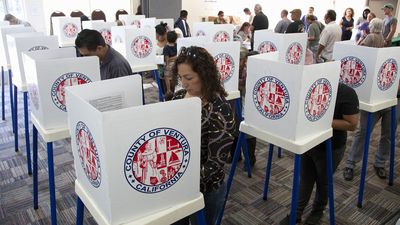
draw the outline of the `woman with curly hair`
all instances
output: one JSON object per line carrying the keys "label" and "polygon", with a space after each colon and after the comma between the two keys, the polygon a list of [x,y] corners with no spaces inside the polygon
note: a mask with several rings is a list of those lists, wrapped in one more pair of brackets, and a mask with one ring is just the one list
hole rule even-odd
{"label": "woman with curly hair", "polygon": [[[224,167],[228,153],[232,147],[235,129],[235,122],[231,107],[229,103],[225,98],[227,94],[222,85],[216,65],[213,58],[204,48],[192,46],[188,48],[183,48],[177,58],[173,70],[180,80],[182,85],[183,89],[175,93],[173,99],[180,99],[194,97],[198,97],[202,100],[201,151],[200,190],[204,196],[206,221],[208,225],[213,225],[223,204],[226,190]],[[188,224],[190,219],[186,218],[175,224]]]}

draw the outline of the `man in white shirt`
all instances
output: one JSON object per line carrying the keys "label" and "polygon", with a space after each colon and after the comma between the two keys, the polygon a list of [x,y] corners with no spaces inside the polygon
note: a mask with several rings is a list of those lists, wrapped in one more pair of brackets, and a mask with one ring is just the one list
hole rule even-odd
{"label": "man in white shirt", "polygon": [[316,56],[316,60],[318,63],[322,62],[331,61],[333,56],[333,51],[334,43],[338,41],[341,41],[341,33],[342,33],[341,29],[339,25],[335,23],[336,17],[336,12],[333,10],[328,10],[324,18],[326,25],[324,30],[322,31]]}

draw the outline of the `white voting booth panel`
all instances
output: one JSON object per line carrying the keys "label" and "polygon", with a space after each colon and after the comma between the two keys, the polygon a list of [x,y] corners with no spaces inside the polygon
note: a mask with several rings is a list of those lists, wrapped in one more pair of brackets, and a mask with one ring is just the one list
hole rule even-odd
{"label": "white voting booth panel", "polygon": [[210,27],[210,35],[211,41],[216,42],[222,42],[233,41],[233,32],[235,28],[234,25],[230,24],[214,24],[214,25]]}
{"label": "white voting booth panel", "polygon": [[117,23],[115,22],[105,22],[102,20],[96,20],[92,21],[83,21],[82,24],[83,29],[89,29],[96,30],[101,33],[107,45],[112,45],[112,38],[111,31],[111,27],[116,26],[117,26]]}
{"label": "white voting booth panel", "polygon": [[[102,224],[121,224],[135,221],[158,212],[199,197],[200,160],[201,101],[195,98],[173,101],[142,106],[136,106],[141,104],[141,78],[136,75],[67,88],[67,99],[69,123],[74,160],[77,179],[87,193],[87,198],[82,200],[87,205],[94,205],[101,213]],[[160,111],[169,114],[168,119],[159,116]],[[105,98],[113,99],[105,102]],[[109,103],[118,103],[110,106]],[[181,118],[186,118],[184,123]]]}
{"label": "white voting booth panel", "polygon": [[43,50],[51,49],[55,49],[59,48],[58,45],[57,37],[53,36],[46,36],[42,33],[21,33],[11,34],[7,35],[11,66],[13,70],[13,83],[22,91],[27,91],[26,82],[26,77],[22,59],[22,52],[29,52]]}
{"label": "white voting booth panel", "polygon": [[27,52],[23,53],[24,67],[25,71],[30,71],[26,75],[28,90],[32,105],[31,110],[33,114],[40,123],[44,129],[54,129],[67,127],[66,101],[65,94],[65,87],[83,84],[100,80],[99,62],[98,57],[81,57],[77,58],[75,55],[75,48],[63,48],[59,49],[47,50],[32,52]]}
{"label": "white voting booth panel", "polygon": [[200,36],[199,37],[195,37],[179,38],[177,40],[177,45],[178,55],[182,47],[187,47],[185,48],[192,46],[205,47],[206,43],[210,43],[209,42],[207,38],[208,37]]}
{"label": "white voting booth panel", "polygon": [[204,36],[210,36],[212,31],[211,28],[215,24],[212,22],[194,22],[193,25],[193,30],[192,35],[193,37]]}
{"label": "white voting booth panel", "polygon": [[341,62],[341,66],[340,81],[355,89],[358,96],[360,103],[365,103],[371,105],[376,105],[389,100],[396,99],[399,80],[400,47],[382,48],[372,48],[363,46],[344,44],[337,42],[334,47],[333,58]]}
{"label": "white voting booth panel", "polygon": [[52,17],[52,20],[54,35],[58,37],[59,45],[60,46],[62,47],[73,46],[75,45],[75,40],[78,34],[81,30],[81,22],[80,18],[72,17]]}
{"label": "white voting booth panel", "polygon": [[[245,115],[245,120],[247,124],[265,132],[270,134],[278,139],[283,139],[293,143],[298,142],[303,142],[331,129],[338,85],[339,80],[338,75],[340,71],[340,63],[336,62],[308,65],[306,66],[289,64],[270,60],[267,58],[276,58],[276,56],[265,56],[266,54],[249,57],[248,62],[248,72],[246,84]],[[295,153],[302,154],[295,149],[289,149]]]}
{"label": "white voting booth panel", "polygon": [[7,39],[6,35],[8,34],[19,33],[36,32],[35,31],[32,27],[25,27],[22,25],[14,25],[10,26],[0,27],[0,65],[5,67],[6,68],[10,65],[10,61],[9,54]]}
{"label": "white voting booth panel", "polygon": [[119,15],[119,19],[121,20],[123,24],[127,26],[130,25],[134,25],[140,28],[141,26],[140,20],[145,18],[145,16],[143,15]]}
{"label": "white voting booth panel", "polygon": [[9,26],[9,24],[10,26],[9,21],[0,21],[0,27],[7,26]]}
{"label": "white voting booth panel", "polygon": [[167,25],[167,30],[169,31],[173,31],[174,29],[174,19],[170,18],[166,18],[168,19],[157,19],[155,20],[155,24],[157,25],[161,23],[166,23]]}
{"label": "white voting booth panel", "polygon": [[303,33],[285,34],[275,33],[268,30],[256,30],[254,36],[254,50],[255,50],[261,53],[266,53],[270,52],[279,51],[280,53],[279,60],[287,63],[304,65],[305,59],[305,55],[307,47],[307,34]]}
{"label": "white voting booth panel", "polygon": [[154,17],[150,18],[146,18],[140,19],[140,28],[152,28],[154,29],[156,25],[156,18]]}
{"label": "white voting booth panel", "polygon": [[112,27],[113,44],[113,48],[119,52],[127,59],[131,66],[139,66],[156,65],[156,54],[155,50],[156,44],[156,36],[154,28],[137,28],[133,26],[120,26],[116,27]]}
{"label": "white voting booth panel", "polygon": [[222,43],[213,42],[205,43],[204,47],[214,58],[216,64],[220,74],[220,79],[225,89],[228,93],[238,91],[239,74],[240,54],[240,42],[235,42],[231,41],[229,42],[220,42]]}

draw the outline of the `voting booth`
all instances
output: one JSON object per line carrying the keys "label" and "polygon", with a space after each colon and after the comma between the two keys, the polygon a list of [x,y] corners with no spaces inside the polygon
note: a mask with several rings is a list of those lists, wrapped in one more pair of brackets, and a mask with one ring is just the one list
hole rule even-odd
{"label": "voting booth", "polygon": [[145,18],[145,15],[119,15],[119,18],[125,26],[134,25],[140,28],[141,26],[140,20]]}
{"label": "voting booth", "polygon": [[155,20],[155,24],[157,25],[161,23],[166,23],[167,25],[167,31],[173,31],[174,29],[174,19],[170,18],[166,18],[168,19],[157,19]]}
{"label": "voting booth", "polygon": [[[341,62],[340,81],[353,88],[357,93],[360,103],[361,108],[363,108],[363,103],[370,105],[379,105],[391,100],[396,99],[399,81],[400,47],[382,48],[374,48],[349,44],[347,43],[336,42],[334,48],[333,58]],[[388,104],[385,108],[392,106]]]}
{"label": "voting booth", "polygon": [[178,55],[182,47],[187,47],[185,48],[192,46],[205,47],[206,43],[210,43],[209,42],[207,38],[208,37],[203,36],[199,36],[197,37],[178,38],[177,41],[177,45]]}
{"label": "voting booth", "polygon": [[22,52],[31,52],[35,51],[51,49],[55,49],[59,48],[58,45],[57,37],[53,36],[46,36],[42,33],[34,33],[19,33],[11,34],[7,35],[10,60],[11,67],[13,68],[13,83],[17,86],[20,91],[27,91],[26,84],[26,77],[23,65],[22,56]]}
{"label": "voting booth", "polygon": [[140,28],[152,28],[154,29],[157,24],[156,23],[156,18],[154,17],[150,18],[146,18],[140,19]]}
{"label": "voting booth", "polygon": [[[285,147],[287,142],[300,143],[326,133],[331,136],[331,127],[336,99],[340,68],[340,62],[332,62],[321,64],[315,64],[306,66],[289,64],[271,60],[268,53],[249,57],[248,62],[248,72],[246,84],[245,115],[245,120],[248,125],[269,134],[276,141],[275,145]],[[309,149],[295,149],[285,148],[297,154],[301,154]]]}
{"label": "voting booth", "polygon": [[120,26],[116,27],[112,27],[113,44],[113,48],[119,52],[127,59],[131,66],[156,65],[156,54],[155,50],[156,44],[156,36],[154,28],[141,28],[139,29],[133,26]]}
{"label": "voting booth", "polygon": [[0,27],[7,26],[9,26],[9,24],[10,26],[9,21],[0,21]]}
{"label": "voting booth", "polygon": [[260,53],[265,53],[277,51],[280,53],[279,58],[280,61],[292,64],[297,64],[304,65],[307,46],[307,33],[299,33],[287,34],[275,33],[271,31],[267,30],[257,30],[254,34],[254,49]]}
{"label": "voting booth", "polygon": [[102,20],[96,20],[92,21],[82,21],[82,25],[83,29],[89,29],[96,30],[101,33],[107,45],[112,45],[111,27],[116,26],[117,26],[117,23],[115,22],[105,22]]}
{"label": "voting booth", "polygon": [[63,128],[67,126],[67,120],[65,98],[65,87],[87,83],[100,80],[99,62],[98,57],[76,57],[75,48],[59,48],[61,49],[46,50],[22,53],[25,71],[29,71],[26,75],[28,90],[31,102],[31,112],[40,123],[44,129],[50,129]]}
{"label": "voting booth", "polygon": [[5,67],[5,68],[9,67],[10,63],[9,53],[7,39],[7,34],[20,33],[35,32],[35,30],[31,27],[25,27],[22,25],[12,25],[14,26],[10,26],[0,27],[0,65]]}
{"label": "voting booth", "polygon": [[194,22],[193,25],[193,30],[192,35],[193,37],[204,36],[210,36],[211,34],[211,30],[210,28],[215,25],[214,24],[213,22]]}
{"label": "voting booth", "polygon": [[58,37],[59,45],[61,47],[75,46],[75,40],[78,34],[81,30],[81,21],[79,17],[51,17],[52,20],[54,35]]}
{"label": "voting booth", "polygon": [[[156,214],[160,211],[170,208],[201,196],[199,188],[200,174],[200,141],[201,119],[201,101],[197,98],[186,99],[141,106],[141,76],[130,76],[73,87],[67,88],[67,100],[69,123],[76,176],[76,190],[78,195],[95,218],[101,224],[122,224],[139,220],[144,217]],[[169,115],[167,119],[159,116],[160,110]],[[187,119],[182,123],[183,117]]]}

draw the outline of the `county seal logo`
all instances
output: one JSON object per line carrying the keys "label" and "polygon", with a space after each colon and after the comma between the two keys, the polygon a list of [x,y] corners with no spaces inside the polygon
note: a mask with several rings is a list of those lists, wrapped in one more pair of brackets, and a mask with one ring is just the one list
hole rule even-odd
{"label": "county seal logo", "polygon": [[265,76],[258,80],[255,85],[253,89],[253,101],[257,110],[265,117],[272,120],[277,120],[283,117],[287,112],[289,108],[290,102],[289,92],[283,82],[276,78],[272,76]]}
{"label": "county seal logo", "polygon": [[53,84],[51,88],[51,96],[52,100],[56,107],[60,109],[61,110],[66,112],[65,97],[65,87],[83,84],[92,82],[90,78],[87,76],[81,73],[77,72],[71,72],[62,75],[58,78],[56,80]]}
{"label": "county seal logo", "polygon": [[106,43],[106,44],[111,45],[112,45],[112,39],[111,30],[107,29],[102,29],[98,32],[100,32],[104,39]]}
{"label": "county seal logo", "polygon": [[303,52],[303,48],[300,43],[296,42],[292,42],[287,49],[286,55],[285,58],[286,62],[292,64],[299,64],[302,58]]}
{"label": "county seal logo", "polygon": [[226,53],[219,53],[221,54],[217,54],[214,58],[215,63],[216,63],[218,70],[220,74],[220,80],[223,82],[225,82],[231,78],[234,72],[235,68],[235,63],[232,56]]}
{"label": "county seal logo", "polygon": [[309,89],[307,93],[304,105],[304,110],[306,117],[309,121],[314,122],[318,120],[323,117],[323,116],[329,108],[332,96],[332,87],[328,79],[322,78],[314,82]]}
{"label": "county seal logo", "polygon": [[230,35],[225,31],[218,31],[214,36],[213,40],[215,41],[213,42],[226,42],[230,41]]}
{"label": "county seal logo", "polygon": [[131,49],[134,56],[138,58],[144,58],[150,55],[151,51],[152,51],[153,45],[151,41],[148,37],[144,36],[138,36],[132,41],[131,45]]}
{"label": "county seal logo", "polygon": [[95,142],[91,133],[89,129],[83,121],[79,121],[76,126],[75,133],[76,140],[76,144],[78,149],[78,153],[82,167],[87,178],[92,185],[96,188],[100,187],[101,181],[101,170],[99,157]]}
{"label": "county seal logo", "polygon": [[140,192],[148,194],[162,192],[176,184],[184,174],[189,164],[191,151],[188,141],[184,135],[177,130],[170,128],[158,128],[149,131],[142,135],[133,143],[126,156],[124,164],[124,172],[127,181],[132,188]]}
{"label": "county seal logo", "polygon": [[353,88],[356,88],[363,84],[366,78],[366,67],[364,63],[358,58],[353,56],[348,56],[341,59],[341,66],[340,81],[345,84]]}
{"label": "county seal logo", "polygon": [[35,46],[31,47],[28,51],[29,52],[41,50],[46,50],[50,49],[46,46]]}
{"label": "county seal logo", "polygon": [[67,38],[71,38],[76,37],[78,30],[78,28],[76,24],[72,23],[68,23],[64,25],[63,30],[64,34]]}
{"label": "county seal logo", "polygon": [[391,58],[385,61],[380,68],[378,74],[377,79],[377,83],[378,87],[381,91],[385,91],[392,87],[396,79],[398,71],[398,65],[395,59]]}
{"label": "county seal logo", "polygon": [[263,41],[258,47],[258,51],[260,54],[265,53],[273,52],[277,51],[277,47],[276,46],[273,42],[269,41]]}
{"label": "county seal logo", "polygon": [[206,36],[206,33],[202,30],[198,30],[196,34],[197,38],[199,36]]}

